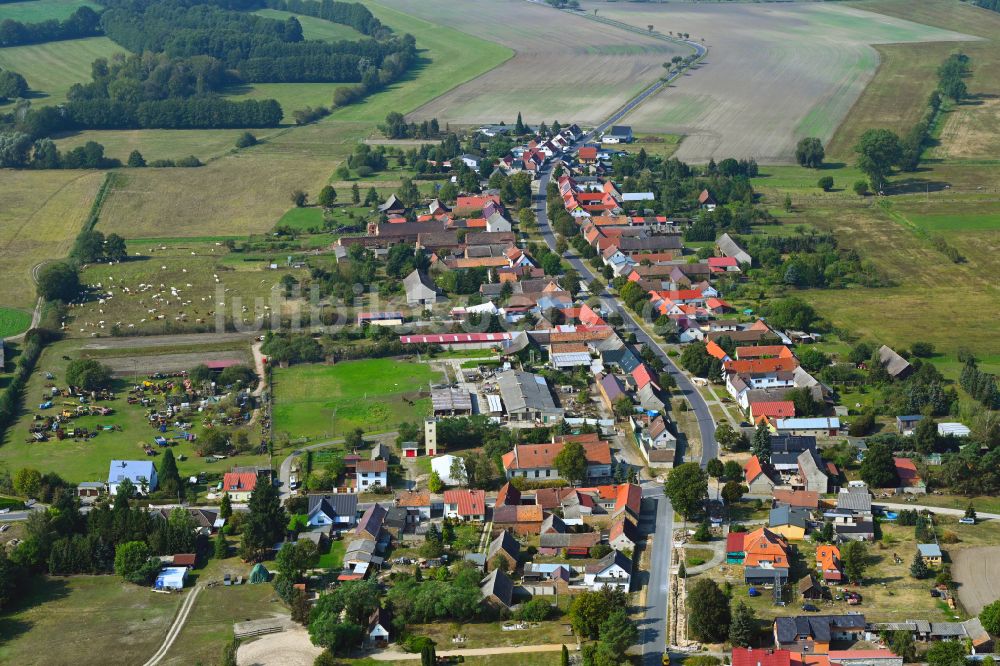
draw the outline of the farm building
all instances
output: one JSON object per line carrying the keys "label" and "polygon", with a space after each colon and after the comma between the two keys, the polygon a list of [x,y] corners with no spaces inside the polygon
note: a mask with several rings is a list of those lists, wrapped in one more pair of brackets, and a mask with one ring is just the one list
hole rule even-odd
{"label": "farm building", "polygon": [[357,316],[357,325],[362,326],[366,324],[382,326],[397,326],[403,324],[403,313],[396,311],[389,312],[359,312]]}
{"label": "farm building", "polygon": [[747,253],[728,233],[724,233],[717,241],[717,247],[723,256],[735,258],[739,264],[752,264],[752,256]]}
{"label": "farm building", "polygon": [[546,380],[543,376],[516,370],[510,370],[497,374],[497,381],[501,397],[507,413],[507,417],[510,422],[527,424],[556,422],[563,419],[564,409],[556,406]]}
{"label": "farm building", "polygon": [[446,349],[492,349],[502,346],[513,337],[511,333],[504,332],[498,333],[421,334],[400,336],[399,340],[403,344],[420,344],[439,345]]}
{"label": "farm building", "polygon": [[431,397],[434,414],[451,416],[471,414],[473,409],[472,404],[472,398],[469,391],[453,387],[445,387],[431,389]]}
{"label": "farm building", "polygon": [[834,437],[840,432],[840,420],[836,417],[816,417],[814,418],[793,418],[777,419],[775,425],[779,434],[798,435],[807,435],[818,436],[823,435]]}
{"label": "farm building", "polygon": [[910,363],[903,358],[897,353],[886,345],[882,345],[877,351],[878,359],[892,379],[903,379],[909,375],[913,369]]}
{"label": "farm building", "polygon": [[494,569],[481,581],[480,590],[483,604],[497,611],[509,610],[512,604],[513,592],[513,583],[507,575],[498,569]]}
{"label": "farm building", "polygon": [[433,305],[437,302],[438,294],[437,288],[425,273],[419,270],[415,270],[404,278],[403,285],[406,292],[407,304],[412,307],[417,306],[428,306]]}

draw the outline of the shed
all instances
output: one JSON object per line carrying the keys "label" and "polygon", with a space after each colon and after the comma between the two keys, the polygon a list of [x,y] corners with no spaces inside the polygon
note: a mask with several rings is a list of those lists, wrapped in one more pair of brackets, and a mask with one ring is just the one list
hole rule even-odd
{"label": "shed", "polygon": [[822,586],[818,583],[813,575],[809,574],[800,580],[798,584],[798,591],[804,599],[809,599],[813,600],[822,598],[823,594]]}
{"label": "shed", "polygon": [[160,571],[155,580],[154,589],[159,590],[178,590],[183,589],[188,575],[188,567],[166,567]]}

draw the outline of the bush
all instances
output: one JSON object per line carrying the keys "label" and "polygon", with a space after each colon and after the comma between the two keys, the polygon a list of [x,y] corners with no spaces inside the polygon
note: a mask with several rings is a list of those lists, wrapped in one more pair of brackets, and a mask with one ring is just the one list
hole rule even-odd
{"label": "bush", "polygon": [[529,601],[522,604],[516,615],[517,619],[521,620],[537,622],[543,621],[549,618],[552,612],[552,605],[547,600],[538,598]]}
{"label": "bush", "polygon": [[860,416],[853,421],[849,428],[849,434],[853,437],[861,437],[866,435],[872,431],[875,425],[875,420],[873,414],[868,413]]}
{"label": "bush", "polygon": [[829,192],[833,188],[834,184],[834,179],[830,176],[825,176],[820,178],[817,182],[817,186],[825,192]]}
{"label": "bush", "polygon": [[256,145],[258,141],[255,135],[250,132],[244,132],[236,139],[235,145],[237,148],[242,149]]}
{"label": "bush", "polygon": [[868,192],[868,186],[866,182],[862,180],[859,180],[854,183],[852,188],[855,194],[859,196],[865,196]]}
{"label": "bush", "polygon": [[407,652],[414,653],[420,653],[427,647],[432,647],[437,644],[429,637],[412,635],[407,637],[402,644],[403,649]]}
{"label": "bush", "polygon": [[921,358],[927,358],[933,356],[935,349],[933,343],[925,342],[914,342],[911,346],[910,351],[913,356]]}
{"label": "bush", "polygon": [[371,167],[364,165],[355,168],[356,173],[359,178],[365,178],[369,177],[373,175],[374,171]]}

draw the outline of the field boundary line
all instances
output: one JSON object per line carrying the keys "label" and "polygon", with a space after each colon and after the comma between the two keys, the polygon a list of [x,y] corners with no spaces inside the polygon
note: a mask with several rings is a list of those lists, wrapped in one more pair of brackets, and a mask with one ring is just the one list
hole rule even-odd
{"label": "field boundary line", "polygon": [[202,586],[195,586],[191,592],[181,605],[179,611],[166,635],[163,643],[157,651],[143,666],[155,666],[164,658],[183,628],[193,606],[196,598],[202,589]]}

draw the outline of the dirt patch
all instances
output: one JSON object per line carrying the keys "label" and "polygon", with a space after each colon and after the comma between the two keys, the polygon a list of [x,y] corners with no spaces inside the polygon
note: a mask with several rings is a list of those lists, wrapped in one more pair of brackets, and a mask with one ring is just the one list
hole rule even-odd
{"label": "dirt patch", "polygon": [[978,615],[984,606],[1000,598],[1000,571],[997,570],[996,563],[1000,557],[1000,545],[955,550],[952,555],[953,562],[952,571],[953,577],[959,584],[958,593],[959,599],[967,612],[972,615]]}
{"label": "dirt patch", "polygon": [[324,650],[311,644],[308,633],[304,628],[295,627],[283,632],[263,636],[240,646],[237,655],[237,663],[242,666],[311,666],[316,658]]}
{"label": "dirt patch", "polygon": [[169,354],[153,356],[147,355],[104,358],[100,362],[110,367],[114,376],[123,377],[135,375],[141,377],[158,372],[164,373],[185,371],[207,361],[235,361],[246,364],[250,364],[250,358],[247,353],[239,351],[221,351],[217,352],[204,352]]}

